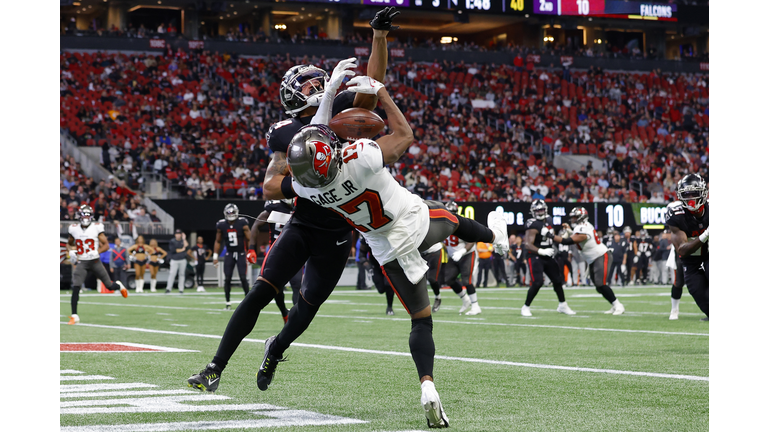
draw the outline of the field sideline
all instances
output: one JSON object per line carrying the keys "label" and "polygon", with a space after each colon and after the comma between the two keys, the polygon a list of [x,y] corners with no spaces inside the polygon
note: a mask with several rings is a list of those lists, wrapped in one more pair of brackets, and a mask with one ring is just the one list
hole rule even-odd
{"label": "field sideline", "polygon": [[[162,347],[193,352],[60,352],[60,423],[65,431],[275,430],[284,431],[409,431],[428,430],[419,403],[420,392],[416,372],[408,350],[409,319],[401,305],[395,304],[395,316],[385,316],[385,298],[374,291],[356,291],[340,286],[323,306],[307,332],[286,353],[289,360],[279,366],[270,390],[262,392],[255,387],[255,375],[263,355],[263,340],[279,331],[283,322],[274,304],[264,309],[254,330],[242,344],[222,375],[220,388],[214,395],[194,392],[186,386],[186,378],[200,371],[213,356],[232,311],[223,310],[223,292],[214,288],[203,294],[131,294],[127,297],[90,293],[81,295],[79,310],[81,325],[65,326],[69,312],[69,292],[60,294],[60,343],[130,343],[127,349],[146,350]],[[578,314],[570,317],[555,312],[557,302],[551,287],[543,287],[532,306],[533,318],[519,316],[527,288],[478,289],[478,298],[484,313],[471,318],[457,314],[461,302],[451,290],[443,291],[443,308],[433,316],[436,348],[435,380],[453,431],[602,431],[617,430],[700,431],[709,428],[709,326],[689,295],[684,293],[679,321],[669,321],[669,286],[621,287],[615,290],[628,312],[621,316],[603,315],[610,305],[591,287],[565,289],[568,303]],[[235,302],[242,298],[242,291],[232,291]]]}

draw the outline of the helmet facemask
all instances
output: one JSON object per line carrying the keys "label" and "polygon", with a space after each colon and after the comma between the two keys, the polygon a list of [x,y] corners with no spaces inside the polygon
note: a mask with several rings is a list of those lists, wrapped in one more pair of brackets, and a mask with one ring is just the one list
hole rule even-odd
{"label": "helmet facemask", "polygon": [[533,217],[538,220],[543,220],[547,218],[548,214],[548,210],[547,206],[545,202],[541,200],[536,200],[531,204],[530,212]]}
{"label": "helmet facemask", "polygon": [[679,188],[677,192],[678,199],[687,210],[694,213],[699,213],[706,202],[708,197],[708,191],[704,185],[700,183],[696,183],[691,185],[684,185]]}
{"label": "helmet facemask", "polygon": [[328,79],[327,73],[319,68],[310,65],[299,67],[295,72],[293,67],[284,77],[280,87],[280,100],[285,109],[286,114],[294,117],[302,111],[312,106],[319,106],[324,90],[325,83]]}
{"label": "helmet facemask", "polygon": [[225,208],[224,212],[225,218],[226,221],[232,222],[238,219],[239,217],[239,210],[236,206],[232,204],[228,204]]}

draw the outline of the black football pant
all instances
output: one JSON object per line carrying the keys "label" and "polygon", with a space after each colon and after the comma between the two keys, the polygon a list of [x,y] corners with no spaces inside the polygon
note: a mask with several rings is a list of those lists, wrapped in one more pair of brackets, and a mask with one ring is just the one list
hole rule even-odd
{"label": "black football pant", "polygon": [[204,284],[205,262],[201,258],[198,262],[197,266],[195,266],[195,277],[197,285],[198,286],[203,286]]}
{"label": "black football pant", "polygon": [[273,300],[279,290],[287,284],[305,264],[305,270],[298,301],[290,311],[287,322],[279,334],[274,346],[278,356],[297,338],[306,330],[320,306],[332,292],[341,276],[353,245],[351,227],[340,230],[325,230],[296,223],[292,218],[284,227],[280,235],[274,242],[264,259],[260,275],[251,290],[232,315],[223,336],[213,362],[223,369],[243,339],[253,330],[261,310]]}
{"label": "black football pant", "polygon": [[621,281],[622,286],[626,285],[626,282],[625,275],[621,270],[621,262],[613,262],[611,265],[609,273],[609,278],[608,278],[612,283],[614,274],[615,270],[616,271]]}
{"label": "black football pant", "polygon": [[488,283],[488,279],[489,273],[492,268],[492,262],[490,257],[485,259],[480,259],[478,267],[479,271],[478,276],[478,286],[487,287]]}
{"label": "black football pant", "polygon": [[544,273],[548,276],[552,283],[559,302],[564,302],[565,298],[562,286],[563,275],[555,259],[546,257],[542,257],[538,256],[527,257],[527,261],[530,273],[531,283],[526,300],[525,305],[530,306],[533,300],[544,283]]}
{"label": "black football pant", "polygon": [[514,264],[514,270],[513,270],[515,274],[516,284],[520,285],[524,285],[524,279],[528,269],[527,265],[526,260],[521,259],[517,259]]}
{"label": "black football pant", "polygon": [[493,273],[496,280],[498,286],[502,283],[509,284],[508,277],[506,271],[504,258],[501,255],[494,252],[492,255],[492,259]]}
{"label": "black football pant", "polygon": [[555,259],[558,264],[560,268],[560,271],[564,281],[565,283],[565,276],[564,269],[568,267],[569,273],[573,278],[573,268],[570,261],[568,260],[567,256],[556,255]]}
{"label": "black football pant", "polygon": [[683,264],[679,258],[675,260],[676,267],[674,273],[674,278],[672,287],[671,292],[671,298],[676,300],[680,300],[682,296],[684,283]]}
{"label": "black football pant", "polygon": [[[462,290],[462,287],[466,287],[467,294],[476,294],[476,289],[472,277],[474,270],[476,252],[470,252],[472,253],[467,253],[457,262],[450,258],[445,266],[445,276],[447,285],[451,287],[456,294],[460,294]],[[458,277],[460,273],[461,277],[459,279]]]}
{"label": "black football pant", "polygon": [[636,280],[640,280],[644,282],[646,281],[648,276],[648,272],[649,258],[645,254],[641,254],[638,258],[638,261],[636,265],[637,268],[636,273]]}
{"label": "black football pant", "polygon": [[224,286],[226,302],[230,302],[231,284],[235,267],[237,267],[240,279],[244,293],[247,295],[249,291],[247,279],[247,263],[246,254],[242,252],[233,252],[227,251],[224,262],[224,271],[225,279]]}
{"label": "black football pant", "polygon": [[708,317],[709,315],[709,263],[708,260],[699,265],[693,264],[683,264],[684,272],[684,280],[689,292],[702,312]]}

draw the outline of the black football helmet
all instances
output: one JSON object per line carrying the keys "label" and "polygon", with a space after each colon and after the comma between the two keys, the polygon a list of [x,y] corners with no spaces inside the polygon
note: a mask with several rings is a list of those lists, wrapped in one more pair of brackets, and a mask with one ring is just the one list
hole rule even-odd
{"label": "black football helmet", "polygon": [[679,181],[677,187],[677,198],[682,204],[684,208],[693,213],[698,213],[707,201],[708,195],[708,191],[705,180],[698,174],[688,174]]}
{"label": "black football helmet", "polygon": [[588,214],[585,208],[581,207],[574,207],[569,214],[570,220],[572,225],[578,224],[584,222],[588,220]]}
{"label": "black football helmet", "polygon": [[239,217],[239,208],[234,204],[231,203],[226,205],[224,211],[225,219],[230,222],[232,222],[238,219]]}
{"label": "black football helmet", "polygon": [[457,214],[458,212],[458,206],[455,201],[450,201],[445,204],[446,210],[454,214]]}
{"label": "black football helmet", "polygon": [[297,65],[290,68],[285,74],[282,79],[280,87],[280,100],[285,110],[286,114],[292,117],[296,117],[298,113],[311,106],[319,106],[321,98],[324,93],[325,82],[329,80],[328,74],[323,70],[312,65]]}
{"label": "black football helmet", "polygon": [[530,209],[530,213],[535,219],[542,220],[546,219],[548,215],[548,207],[545,201],[541,199],[537,199],[532,202]]}
{"label": "black football helmet", "polygon": [[86,205],[82,205],[78,210],[78,219],[83,227],[88,227],[91,223],[93,219],[93,210],[90,206]]}

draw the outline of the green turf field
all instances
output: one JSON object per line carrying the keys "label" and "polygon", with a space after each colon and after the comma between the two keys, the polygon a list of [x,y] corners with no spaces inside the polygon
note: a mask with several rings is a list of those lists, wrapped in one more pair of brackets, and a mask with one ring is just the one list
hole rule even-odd
{"label": "green turf field", "polygon": [[[61,343],[121,343],[145,344],[200,352],[60,353],[62,431],[274,430],[283,431],[428,431],[420,403],[420,389],[414,364],[408,353],[409,319],[401,305],[396,304],[394,317],[385,316],[385,298],[374,291],[358,291],[339,287],[321,309],[309,330],[286,353],[289,360],[281,364],[268,391],[260,392],[254,379],[263,355],[263,339],[278,333],[283,323],[275,305],[269,305],[222,375],[220,387],[213,396],[190,390],[185,379],[201,370],[212,358],[231,313],[223,310],[223,292],[214,288],[203,294],[132,294],[126,300],[118,295],[94,294],[80,295],[80,325],[61,325]],[[627,312],[622,316],[603,315],[610,305],[592,288],[565,289],[568,303],[578,314],[570,317],[555,312],[557,302],[551,287],[543,287],[532,306],[533,318],[519,316],[526,288],[477,290],[483,313],[475,317],[459,316],[460,299],[451,291],[443,291],[443,308],[433,316],[436,348],[435,383],[454,431],[707,431],[709,426],[709,326],[689,295],[684,293],[679,321],[669,321],[669,287],[630,287],[615,289]],[[68,321],[70,296],[68,292],[61,295],[61,322]],[[242,299],[242,291],[234,290],[233,300]]]}

